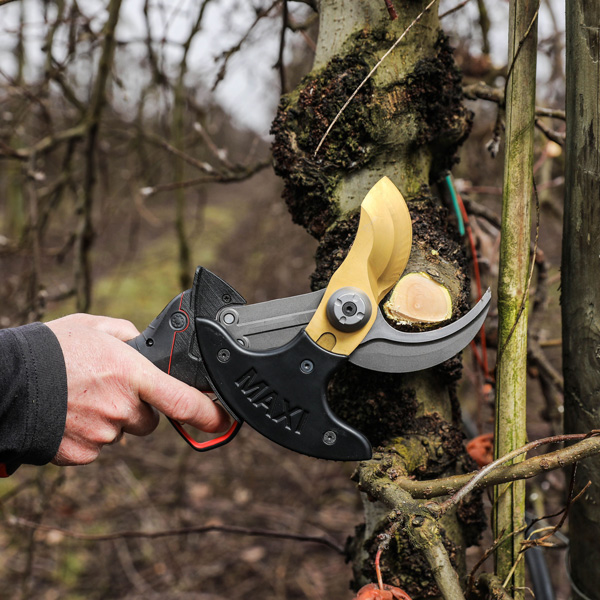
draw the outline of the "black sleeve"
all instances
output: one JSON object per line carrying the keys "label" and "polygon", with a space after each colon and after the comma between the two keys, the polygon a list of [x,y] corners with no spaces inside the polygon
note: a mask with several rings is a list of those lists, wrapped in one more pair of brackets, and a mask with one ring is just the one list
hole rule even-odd
{"label": "black sleeve", "polygon": [[16,328],[0,330],[0,475],[8,476],[21,464],[41,465],[47,463],[55,456],[64,432],[67,404],[67,380],[64,359],[58,340],[48,327],[39,323]]}

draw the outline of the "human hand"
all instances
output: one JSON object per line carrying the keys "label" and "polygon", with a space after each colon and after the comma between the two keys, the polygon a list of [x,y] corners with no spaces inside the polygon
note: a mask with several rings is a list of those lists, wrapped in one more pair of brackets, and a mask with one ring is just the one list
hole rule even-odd
{"label": "human hand", "polygon": [[118,441],[124,433],[141,436],[151,433],[158,424],[159,417],[154,408],[177,421],[207,432],[218,432],[227,429],[229,418],[224,410],[199,391],[164,373],[125,342],[139,334],[134,325],[125,320],[82,314],[74,314],[46,323],[58,339],[63,352],[67,374],[68,400],[65,430],[58,452],[52,462],[58,465],[88,464],[95,459],[103,446]]}

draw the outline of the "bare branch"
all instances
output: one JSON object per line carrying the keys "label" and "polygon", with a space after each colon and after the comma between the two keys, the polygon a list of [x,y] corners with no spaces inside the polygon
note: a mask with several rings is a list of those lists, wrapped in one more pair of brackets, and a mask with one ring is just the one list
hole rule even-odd
{"label": "bare branch", "polygon": [[234,526],[209,525],[205,526],[196,526],[154,531],[143,531],[127,530],[117,531],[106,534],[87,534],[58,527],[41,524],[19,517],[10,515],[6,521],[9,525],[43,531],[56,531],[67,537],[84,541],[96,542],[135,538],[156,539],[165,537],[216,532],[241,535],[287,539],[320,544],[328,547],[341,555],[345,555],[345,551],[343,546],[328,536],[314,536],[262,529],[258,529]]}
{"label": "bare branch", "polygon": [[212,87],[212,92],[216,89],[219,83],[224,79],[230,58],[240,50],[242,46],[247,40],[257,24],[273,10],[282,0],[275,0],[267,8],[257,11],[257,15],[254,21],[236,45],[227,50],[222,53],[220,58],[223,62]]}
{"label": "bare branch", "polygon": [[143,195],[147,197],[161,192],[165,192],[196,187],[203,184],[219,182],[220,183],[230,183],[242,181],[251,177],[258,172],[270,166],[272,162],[269,160],[258,163],[239,172],[223,173],[217,173],[203,177],[164,184],[157,185],[152,187],[143,188],[141,191]]}
{"label": "bare branch", "polygon": [[447,600],[465,600],[456,571],[452,566],[446,549],[443,544],[439,528],[437,515],[421,503],[417,502],[408,492],[398,485],[394,485],[388,477],[383,477],[378,473],[379,465],[374,461],[361,462],[358,468],[362,491],[393,509],[389,519],[394,523],[400,521],[403,529],[417,549],[423,553],[433,573],[437,585],[443,597]]}
{"label": "bare branch", "polygon": [[172,145],[164,139],[159,136],[152,133],[141,130],[138,132],[141,137],[158,146],[164,149],[168,152],[180,158],[195,168],[205,173],[210,174],[214,173],[215,171],[214,167],[205,161],[201,161],[182,151]]}
{"label": "bare branch", "polygon": [[535,126],[550,140],[560,145],[564,147],[566,138],[566,133],[558,132],[551,129],[538,119],[535,119]]}
{"label": "bare branch", "polygon": [[[553,436],[532,442],[515,452],[521,455],[541,445],[549,443],[561,443],[567,441],[582,440],[577,443],[560,450],[534,457],[513,465],[502,466],[503,463],[513,459],[514,452],[495,461],[477,472],[434,480],[418,481],[403,477],[395,479],[394,483],[401,487],[415,498],[427,499],[450,494],[456,494],[447,503],[447,507],[454,505],[470,492],[476,490],[521,479],[527,479],[548,471],[564,467],[586,458],[600,453],[600,438],[596,432],[590,434],[577,434]],[[442,503],[442,510],[447,510]]]}
{"label": "bare branch", "polygon": [[462,9],[471,0],[464,0],[459,4],[457,5],[443,13],[439,15],[440,20]]}
{"label": "bare branch", "polygon": [[94,235],[92,219],[93,194],[96,181],[95,158],[97,141],[101,115],[106,102],[106,89],[113,63],[115,47],[115,32],[119,17],[122,0],[111,0],[109,6],[109,16],[104,28],[104,43],[93,88],[90,105],[84,121],[87,134],[85,153],[85,171],[78,228],[75,246],[76,251],[75,274],[76,304],[78,312],[88,312],[91,302],[92,278],[90,260],[90,251]]}
{"label": "bare branch", "polygon": [[393,5],[393,4],[392,0],[384,0],[385,2],[386,7],[390,16],[391,21],[398,19],[398,15]]}
{"label": "bare branch", "polygon": [[[504,89],[494,87],[478,81],[478,83],[470,84],[463,87],[463,93],[465,97],[471,100],[481,99],[496,103],[504,107]],[[565,111],[558,109],[554,109],[542,107],[536,107],[535,112],[537,117],[548,117],[562,120],[566,120]]]}
{"label": "bare branch", "polygon": [[38,157],[51,151],[61,143],[83,138],[86,134],[88,129],[87,123],[83,122],[76,126],[46,137],[41,140],[34,145],[28,148],[13,149],[0,141],[0,157],[13,158],[20,160],[27,161],[33,156]]}

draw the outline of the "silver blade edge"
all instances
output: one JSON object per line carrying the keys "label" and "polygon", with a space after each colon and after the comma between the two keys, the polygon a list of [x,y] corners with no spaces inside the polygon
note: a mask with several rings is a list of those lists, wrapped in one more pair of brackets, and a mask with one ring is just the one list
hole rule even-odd
{"label": "silver blade edge", "polygon": [[[469,344],[481,327],[487,315],[491,300],[491,292],[489,288],[477,304],[464,316],[447,326],[425,332],[413,333],[398,331],[388,324],[380,310],[369,333],[349,358],[349,362],[371,370],[394,373],[411,372],[429,368],[452,357]],[[224,308],[216,318],[237,342],[251,350],[265,350],[281,346],[292,340],[310,321],[320,302],[325,290],[260,303]]]}

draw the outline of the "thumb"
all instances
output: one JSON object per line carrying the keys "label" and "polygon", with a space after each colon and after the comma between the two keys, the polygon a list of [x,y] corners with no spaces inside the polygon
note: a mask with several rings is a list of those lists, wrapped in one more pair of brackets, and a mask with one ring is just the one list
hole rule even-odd
{"label": "thumb", "polygon": [[98,321],[94,324],[94,328],[110,335],[124,342],[136,337],[140,333],[137,329],[131,322],[124,319],[120,319],[108,317],[98,317]]}
{"label": "thumb", "polygon": [[230,418],[226,411],[220,406],[198,390],[186,384],[163,372],[149,362],[143,359],[147,364],[143,370],[142,376],[138,378],[138,391],[140,399],[153,406],[162,413],[171,418],[182,423],[190,425],[202,431],[211,432],[220,432],[226,430],[230,423]]}
{"label": "thumb", "polygon": [[52,323],[56,325],[67,325],[71,328],[79,327],[92,329],[99,332],[104,333],[123,341],[127,341],[139,335],[139,331],[130,321],[123,319],[79,313],[67,316],[57,320],[49,322],[48,324]]}

